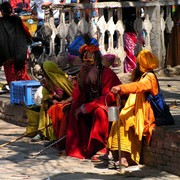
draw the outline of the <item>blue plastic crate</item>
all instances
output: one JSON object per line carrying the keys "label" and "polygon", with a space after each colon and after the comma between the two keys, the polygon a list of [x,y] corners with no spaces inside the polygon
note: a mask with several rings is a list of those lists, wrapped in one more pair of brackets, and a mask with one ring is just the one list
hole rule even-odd
{"label": "blue plastic crate", "polygon": [[33,105],[34,103],[34,95],[37,89],[37,88],[41,86],[40,82],[33,80],[25,80],[21,81],[15,81],[11,82],[10,87],[10,103],[13,104],[25,104],[26,106]]}

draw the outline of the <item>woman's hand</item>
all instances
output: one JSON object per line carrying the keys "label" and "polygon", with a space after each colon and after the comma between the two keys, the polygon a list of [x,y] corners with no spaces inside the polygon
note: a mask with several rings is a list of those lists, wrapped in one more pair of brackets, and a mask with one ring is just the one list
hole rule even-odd
{"label": "woman's hand", "polygon": [[57,100],[53,100],[53,104],[58,104],[59,102]]}
{"label": "woman's hand", "polygon": [[111,89],[111,92],[115,94],[117,94],[121,89],[119,85],[115,86],[114,85]]}
{"label": "woman's hand", "polygon": [[60,104],[64,105],[68,103],[68,101],[67,100],[63,100],[59,102]]}

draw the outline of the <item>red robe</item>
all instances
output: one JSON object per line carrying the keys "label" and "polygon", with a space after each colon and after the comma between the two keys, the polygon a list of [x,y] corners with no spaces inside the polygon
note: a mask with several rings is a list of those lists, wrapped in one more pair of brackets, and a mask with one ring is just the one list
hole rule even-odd
{"label": "red robe", "polygon": [[[66,152],[68,156],[80,158],[88,158],[95,154],[99,151],[105,148],[107,143],[109,128],[109,124],[107,114],[107,108],[105,102],[106,97],[107,105],[111,105],[115,104],[116,100],[115,96],[111,92],[110,94],[111,87],[122,83],[117,76],[110,68],[104,67],[102,74],[102,78],[101,93],[100,97],[97,100],[97,98],[90,102],[87,102],[87,96],[86,91],[80,91],[79,86],[76,86],[72,93],[73,99],[72,105],[69,114],[69,119],[66,140]],[[78,117],[78,121],[75,117],[75,113],[76,109],[80,107],[83,103],[87,114],[80,114]]]}

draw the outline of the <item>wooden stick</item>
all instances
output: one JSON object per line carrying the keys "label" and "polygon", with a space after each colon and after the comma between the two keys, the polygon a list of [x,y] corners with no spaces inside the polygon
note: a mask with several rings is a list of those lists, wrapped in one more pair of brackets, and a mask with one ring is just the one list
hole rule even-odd
{"label": "wooden stick", "polygon": [[27,133],[24,133],[19,137],[10,141],[0,145],[0,148],[10,144],[19,140],[20,139],[21,139],[32,134],[37,133],[42,130],[43,130],[48,127],[52,125],[53,124],[50,124],[46,126],[33,132],[29,133],[25,134]]}
{"label": "wooden stick", "polygon": [[118,148],[119,162],[119,170],[121,173],[122,168],[121,161],[121,149],[120,136],[120,122],[119,121],[121,120],[118,120],[117,123],[117,134],[118,144]]}

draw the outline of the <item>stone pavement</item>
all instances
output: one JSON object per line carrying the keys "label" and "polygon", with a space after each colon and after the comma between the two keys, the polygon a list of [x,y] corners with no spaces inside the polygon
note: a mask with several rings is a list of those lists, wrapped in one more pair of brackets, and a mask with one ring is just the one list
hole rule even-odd
{"label": "stone pavement", "polygon": [[[99,164],[95,164],[88,160],[81,160],[64,156],[58,156],[58,151],[53,147],[46,150],[37,156],[32,156],[34,155],[45,147],[44,145],[47,141],[37,142],[31,142],[29,137],[25,137],[15,142],[10,143],[10,144],[0,148],[0,180],[22,180],[26,179],[33,180],[72,180],[70,179],[79,180],[103,180],[111,179],[109,180],[122,179],[144,179],[148,180],[161,179],[165,180],[174,179],[180,179],[180,177],[151,167],[142,165],[130,167],[124,169],[125,173],[122,175],[116,170],[109,170],[107,167],[107,162]],[[176,128],[180,129],[180,111],[179,107],[180,101],[180,79],[179,75],[174,77],[159,77],[160,85],[166,100],[172,107],[171,111],[175,118],[176,122]],[[26,127],[22,124],[15,125],[12,121],[8,120],[4,120],[1,116],[0,123],[0,145],[13,140],[21,136],[25,131]],[[9,102],[9,94],[2,94],[0,97],[1,111]],[[0,82],[4,80],[2,72],[0,72]],[[19,113],[17,108],[16,113],[17,115]],[[180,138],[179,133],[177,138]]]}
{"label": "stone pavement", "polygon": [[[37,156],[32,156],[44,148],[44,144],[47,141],[37,142],[31,142],[29,138],[26,137],[1,148],[0,146],[0,180],[26,180],[24,179],[33,180],[96,180],[108,180],[125,179],[134,180],[138,179],[155,180],[153,179],[171,180],[169,179],[178,180],[179,177],[164,171],[160,171],[156,169],[141,165],[125,169],[125,175],[119,174],[117,170],[109,170],[107,167],[107,162],[100,164],[95,164],[87,160],[81,160],[64,156],[58,156],[58,151],[53,147],[48,149]],[[2,144],[20,137],[25,130],[25,127],[18,126],[4,121],[0,119],[0,144]]]}

